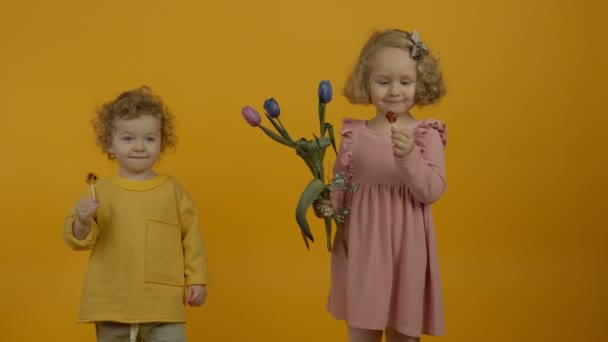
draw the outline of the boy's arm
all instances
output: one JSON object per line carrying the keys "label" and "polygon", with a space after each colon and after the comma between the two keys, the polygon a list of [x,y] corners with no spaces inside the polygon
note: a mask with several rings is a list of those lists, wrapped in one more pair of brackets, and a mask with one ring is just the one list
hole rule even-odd
{"label": "boy's arm", "polygon": [[446,188],[446,183],[444,153],[444,144],[440,132],[435,129],[430,128],[419,131],[416,140],[416,145],[409,155],[403,158],[395,157],[396,165],[407,185],[416,199],[422,203],[426,204],[430,204],[438,200],[444,192]]}
{"label": "boy's arm", "polygon": [[208,266],[208,262],[205,247],[203,242],[199,224],[198,211],[191,202],[185,212],[181,215],[180,220],[182,231],[182,240],[184,252],[184,269],[186,286],[196,284],[204,285],[209,283]]}
{"label": "boy's arm", "polygon": [[[79,227],[80,223],[77,219],[75,212],[71,210],[66,217],[64,223],[63,237],[68,246],[74,250],[87,250],[92,249],[99,234],[99,229],[95,220],[91,220],[88,233],[83,238],[79,238],[84,231],[82,226]],[[77,230],[77,234],[73,233]]]}

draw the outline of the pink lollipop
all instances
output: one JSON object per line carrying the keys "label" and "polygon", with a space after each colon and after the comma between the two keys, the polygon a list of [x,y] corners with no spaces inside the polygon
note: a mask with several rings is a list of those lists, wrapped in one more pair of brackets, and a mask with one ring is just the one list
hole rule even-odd
{"label": "pink lollipop", "polygon": [[397,115],[393,112],[390,111],[386,113],[386,117],[389,122],[390,123],[391,123],[393,128],[396,129],[396,127]]}

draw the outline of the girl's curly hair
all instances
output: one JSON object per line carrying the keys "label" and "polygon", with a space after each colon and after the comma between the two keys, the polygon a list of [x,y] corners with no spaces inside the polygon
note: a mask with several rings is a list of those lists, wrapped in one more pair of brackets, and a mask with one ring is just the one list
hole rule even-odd
{"label": "girl's curly hair", "polygon": [[[378,31],[372,34],[362,49],[357,62],[346,81],[343,91],[343,95],[353,104],[371,104],[369,79],[371,71],[371,62],[374,55],[380,48],[391,47],[403,49],[409,53],[414,43],[411,38],[411,34],[405,31],[393,29],[394,30]],[[421,106],[436,103],[446,92],[441,71],[437,60],[433,57],[429,51],[421,56],[416,62],[417,75],[415,100],[417,105]]]}
{"label": "girl's curly hair", "polygon": [[108,150],[111,146],[114,130],[113,123],[115,119],[121,119],[128,120],[137,118],[143,115],[150,115],[160,119],[161,123],[161,153],[169,149],[174,150],[176,146],[177,140],[175,133],[174,123],[175,117],[163,102],[159,96],[155,95],[149,87],[145,86],[141,86],[140,88],[123,92],[114,100],[104,103],[97,109],[94,117],[91,122],[94,129],[97,144],[108,157],[110,159],[115,158]]}

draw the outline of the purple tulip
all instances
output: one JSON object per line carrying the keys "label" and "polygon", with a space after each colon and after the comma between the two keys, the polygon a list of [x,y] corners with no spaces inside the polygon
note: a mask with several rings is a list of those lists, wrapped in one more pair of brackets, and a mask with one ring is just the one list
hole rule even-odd
{"label": "purple tulip", "polygon": [[318,91],[319,95],[319,101],[322,103],[326,104],[330,102],[332,98],[332,88],[331,84],[328,80],[324,80],[320,82]]}
{"label": "purple tulip", "polygon": [[253,127],[256,127],[260,125],[261,121],[261,117],[259,113],[253,108],[249,106],[245,106],[242,110],[242,114],[246,122]]}
{"label": "purple tulip", "polygon": [[268,98],[270,99],[265,100],[263,106],[267,113],[271,118],[277,118],[280,114],[280,108],[277,102],[272,98]]}

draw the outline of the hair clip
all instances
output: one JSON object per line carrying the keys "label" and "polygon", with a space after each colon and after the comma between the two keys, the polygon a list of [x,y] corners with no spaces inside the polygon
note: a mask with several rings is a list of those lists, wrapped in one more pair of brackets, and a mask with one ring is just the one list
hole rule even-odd
{"label": "hair clip", "polygon": [[416,60],[418,60],[424,55],[428,54],[428,49],[426,45],[420,40],[418,32],[415,29],[410,36],[410,40],[411,40],[413,44],[411,47],[410,53],[410,57]]}

